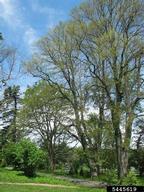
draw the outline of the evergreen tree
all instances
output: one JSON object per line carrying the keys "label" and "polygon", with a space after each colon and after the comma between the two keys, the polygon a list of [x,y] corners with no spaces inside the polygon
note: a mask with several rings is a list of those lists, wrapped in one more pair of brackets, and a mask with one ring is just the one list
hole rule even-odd
{"label": "evergreen tree", "polygon": [[20,95],[20,87],[18,86],[10,86],[4,90],[4,95],[2,100],[1,101],[1,124],[2,127],[1,132],[1,147],[6,144],[8,140],[15,142],[17,142],[18,138],[17,129],[17,124],[16,120],[17,116],[17,112],[19,107]]}

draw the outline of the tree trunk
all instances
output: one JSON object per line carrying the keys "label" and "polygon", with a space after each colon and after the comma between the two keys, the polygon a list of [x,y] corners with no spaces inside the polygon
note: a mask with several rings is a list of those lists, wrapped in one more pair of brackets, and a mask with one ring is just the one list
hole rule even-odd
{"label": "tree trunk", "polygon": [[117,163],[117,169],[118,179],[120,180],[123,176],[122,169],[123,171],[122,167],[122,163],[121,150],[122,140],[121,139],[121,135],[117,134],[119,135],[115,134],[116,149]]}
{"label": "tree trunk", "polygon": [[121,182],[123,178],[127,175],[128,171],[128,149],[121,146],[123,145],[121,136],[115,138],[116,140],[116,146],[117,162],[117,168],[118,178],[120,182]]}
{"label": "tree trunk", "polygon": [[49,163],[50,168],[49,166],[50,169],[50,172],[54,173],[55,169],[55,159],[53,147],[52,141],[49,141],[47,144],[47,149],[49,162],[50,164]]}
{"label": "tree trunk", "polygon": [[121,157],[122,155],[122,164],[123,172],[123,176],[127,176],[128,170],[128,152],[130,147],[131,135],[132,129],[132,125],[135,115],[133,113],[129,113],[129,117],[128,117],[126,125],[125,136],[123,146],[121,154],[122,153]]}
{"label": "tree trunk", "polygon": [[126,148],[122,148],[121,154],[122,166],[122,177],[126,176],[128,172],[128,150]]}
{"label": "tree trunk", "polygon": [[99,176],[101,172],[100,171],[100,165],[97,165],[96,168],[97,176]]}
{"label": "tree trunk", "polygon": [[50,161],[50,170],[53,174],[55,171],[55,161],[51,156]]}
{"label": "tree trunk", "polygon": [[51,151],[50,164],[50,168],[52,173],[56,172],[55,171],[55,162],[54,155],[53,151]]}
{"label": "tree trunk", "polygon": [[122,145],[123,144],[122,141],[122,137],[120,127],[120,107],[119,105],[115,105],[114,107],[113,105],[112,112],[112,120],[113,126],[115,133],[115,145],[117,160],[117,175],[120,182],[124,176],[124,167],[123,169],[124,164],[122,163],[124,163],[125,155],[123,154]]}

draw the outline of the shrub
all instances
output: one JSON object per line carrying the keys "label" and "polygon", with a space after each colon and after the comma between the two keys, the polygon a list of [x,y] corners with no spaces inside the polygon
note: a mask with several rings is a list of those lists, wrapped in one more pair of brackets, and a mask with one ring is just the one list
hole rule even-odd
{"label": "shrub", "polygon": [[81,148],[77,148],[73,153],[72,158],[71,156],[70,169],[69,174],[72,175],[78,176],[89,177],[90,175],[90,169],[88,165],[88,162],[87,162],[85,153],[83,152]]}
{"label": "shrub", "polygon": [[107,170],[106,174],[102,176],[102,180],[110,184],[116,184],[118,182],[117,177],[117,171],[113,169],[109,170]]}
{"label": "shrub", "polygon": [[135,167],[135,170],[136,168],[139,172],[139,174],[141,177],[144,176],[144,149],[142,148],[141,148],[137,150],[131,150],[130,157],[129,156],[129,161],[130,167]]}
{"label": "shrub", "polygon": [[13,167],[22,171],[23,171],[26,176],[31,177],[35,176],[37,167],[38,167],[41,162],[42,156],[44,155],[42,151],[33,143],[29,140],[26,140],[26,139],[16,144],[10,145],[12,146],[7,146],[4,153],[5,154],[5,158],[8,164],[8,165],[12,165]]}
{"label": "shrub", "polygon": [[10,143],[8,144],[7,144],[3,150],[2,157],[3,155],[3,160],[5,161],[6,167],[8,165],[9,166],[13,166],[14,168],[18,167],[15,162],[16,157],[15,148],[16,150],[16,145],[14,143]]}
{"label": "shrub", "polygon": [[130,170],[127,176],[123,179],[122,184],[127,185],[133,185],[138,184],[137,175],[136,177],[136,172],[134,170]]}

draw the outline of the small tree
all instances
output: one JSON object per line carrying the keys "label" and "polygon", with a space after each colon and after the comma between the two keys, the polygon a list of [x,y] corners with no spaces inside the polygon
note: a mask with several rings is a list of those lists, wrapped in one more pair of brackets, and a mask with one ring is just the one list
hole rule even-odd
{"label": "small tree", "polygon": [[40,141],[42,144],[48,155],[49,165],[50,170],[53,172],[55,171],[56,161],[56,146],[59,141],[62,137],[64,130],[62,124],[66,118],[65,118],[67,111],[67,110],[66,106],[61,98],[61,96],[58,91],[56,86],[51,86],[47,83],[43,81],[41,81],[38,83],[30,88],[28,88],[22,101],[23,106],[21,111],[19,114],[19,120],[21,127],[29,132],[32,132],[33,134],[37,134],[37,136],[40,136]]}
{"label": "small tree", "polygon": [[[25,176],[32,177],[36,175],[36,170],[41,162],[41,160],[44,154],[43,153],[36,145],[29,140],[25,139],[20,142],[16,144],[15,145],[14,143],[12,148],[11,145],[7,146],[7,147],[4,152],[4,155],[6,160],[8,164],[13,166],[13,167],[18,169],[22,171],[23,171]],[[11,161],[8,160],[12,159],[11,160]]]}

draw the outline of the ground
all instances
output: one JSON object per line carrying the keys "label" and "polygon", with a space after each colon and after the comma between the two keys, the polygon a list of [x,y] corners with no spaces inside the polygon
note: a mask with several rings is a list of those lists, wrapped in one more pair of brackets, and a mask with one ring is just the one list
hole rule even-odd
{"label": "ground", "polygon": [[[102,182],[102,180],[98,181],[93,181],[86,179],[80,179],[72,178],[65,176],[59,176],[41,172],[38,172],[36,177],[32,178],[25,177],[20,171],[15,171],[11,169],[1,168],[0,169],[0,192],[106,192],[106,186],[105,188],[106,183]],[[137,178],[139,182],[138,185],[144,185],[144,178]],[[101,187],[103,188],[98,188]]]}
{"label": "ground", "polygon": [[21,172],[10,170],[4,169],[0,169],[0,192],[48,192],[46,191],[51,192],[103,192],[107,191],[104,189],[100,189],[88,187],[81,186],[70,181],[65,179],[59,178],[53,175],[44,173],[38,173],[38,176],[34,178],[28,178],[24,176]]}

